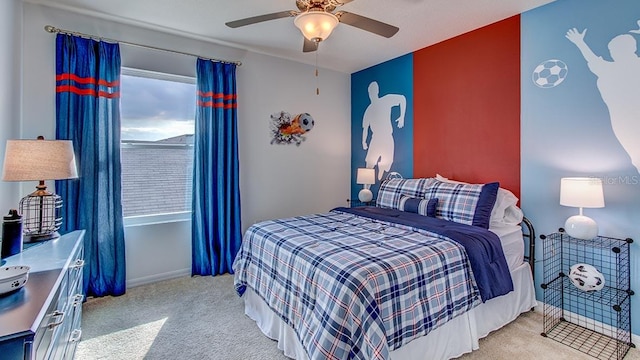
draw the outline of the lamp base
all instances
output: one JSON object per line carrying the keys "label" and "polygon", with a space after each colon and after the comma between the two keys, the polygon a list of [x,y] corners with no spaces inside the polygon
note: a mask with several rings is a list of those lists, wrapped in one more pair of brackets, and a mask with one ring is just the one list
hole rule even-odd
{"label": "lamp base", "polygon": [[57,231],[60,227],[62,223],[62,217],[60,212],[62,207],[62,200],[60,196],[49,192],[44,193],[40,192],[47,189],[39,185],[37,191],[24,197],[20,202],[20,212],[22,215],[23,221],[22,225],[24,234],[23,239],[23,243],[34,243],[54,239],[60,236]]}
{"label": "lamp base", "polygon": [[358,195],[359,200],[364,203],[372,201],[373,197],[373,195],[370,189],[361,189]]}
{"label": "lamp base", "polygon": [[567,234],[573,237],[578,239],[589,240],[595,238],[598,234],[598,227],[596,222],[592,219],[586,216],[580,215],[576,215],[570,217],[566,220],[564,228]]}

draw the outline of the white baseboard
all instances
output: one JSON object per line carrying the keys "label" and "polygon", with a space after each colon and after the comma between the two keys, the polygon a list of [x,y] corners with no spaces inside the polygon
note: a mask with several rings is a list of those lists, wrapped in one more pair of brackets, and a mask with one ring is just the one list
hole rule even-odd
{"label": "white baseboard", "polygon": [[[585,317],[565,310],[566,318],[571,319],[571,322],[576,321],[579,323],[587,321]],[[609,325],[589,319],[588,321],[603,329],[608,329],[609,331],[612,327]],[[545,303],[541,302],[542,301],[537,301],[537,305],[534,311],[543,315],[544,315],[543,311]],[[631,340],[633,344],[639,344],[640,339],[640,335],[637,335],[633,333],[631,335]]]}
{"label": "white baseboard", "polygon": [[132,279],[127,279],[127,288],[131,288],[160,281],[172,279],[185,276],[191,276],[191,268],[186,268],[168,272],[158,274],[154,274],[149,276]]}

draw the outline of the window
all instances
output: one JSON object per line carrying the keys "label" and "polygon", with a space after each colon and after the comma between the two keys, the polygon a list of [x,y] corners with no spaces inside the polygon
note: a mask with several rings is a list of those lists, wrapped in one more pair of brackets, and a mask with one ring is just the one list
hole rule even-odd
{"label": "window", "polygon": [[144,224],[189,219],[191,211],[193,152],[193,143],[196,91],[194,78],[123,68],[121,78],[121,145],[123,213],[126,225]]}

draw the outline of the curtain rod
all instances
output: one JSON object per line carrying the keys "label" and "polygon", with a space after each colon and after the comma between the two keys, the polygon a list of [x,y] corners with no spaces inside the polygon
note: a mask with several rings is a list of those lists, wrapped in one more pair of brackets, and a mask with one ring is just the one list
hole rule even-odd
{"label": "curtain rod", "polygon": [[110,42],[125,44],[131,46],[145,48],[155,50],[168,52],[190,56],[196,57],[216,62],[232,64],[237,64],[235,65],[240,66],[243,64],[239,61],[231,61],[211,58],[207,58],[202,56],[190,53],[167,49],[163,48],[123,41],[106,38],[82,33],[68,30],[60,29],[50,25],[46,25],[44,28],[45,31],[51,33],[59,33],[78,36],[80,37]]}

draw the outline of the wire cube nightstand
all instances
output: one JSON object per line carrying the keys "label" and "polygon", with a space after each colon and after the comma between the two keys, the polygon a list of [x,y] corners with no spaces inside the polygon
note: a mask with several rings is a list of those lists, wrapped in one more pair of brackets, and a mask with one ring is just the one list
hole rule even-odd
{"label": "wire cube nightstand", "polygon": [[[560,228],[560,231],[546,236],[542,234],[544,278],[541,286],[544,290],[544,330],[541,335],[552,339],[599,359],[622,359],[631,347],[636,347],[631,341],[631,296],[635,294],[630,288],[630,246],[632,239],[619,239],[599,236],[590,240],[573,239]],[[605,276],[605,286],[601,291],[585,292],[574,286],[568,277],[571,266],[577,263],[585,263],[593,266]]]}

